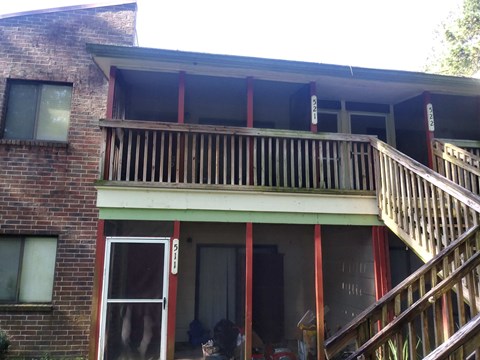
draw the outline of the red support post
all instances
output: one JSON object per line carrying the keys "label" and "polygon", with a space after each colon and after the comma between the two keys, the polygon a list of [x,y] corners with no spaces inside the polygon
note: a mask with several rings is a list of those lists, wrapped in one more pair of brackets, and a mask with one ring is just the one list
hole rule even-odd
{"label": "red support post", "polygon": [[385,227],[377,226],[372,226],[372,237],[374,257],[374,276],[376,295],[376,300],[378,300],[391,289],[391,284],[389,264],[389,260],[388,239]]}
{"label": "red support post", "polygon": [[324,301],[323,278],[323,265],[322,252],[321,229],[321,225],[317,224],[314,227],[314,234],[315,270],[315,282],[316,304],[316,313],[317,343],[317,360],[325,360],[324,349]]}
{"label": "red support post", "polygon": [[253,223],[246,223],[246,258],[245,269],[246,273],[245,276],[246,280],[245,287],[245,359],[252,359],[252,292],[253,270]]}
{"label": "red support post", "polygon": [[106,241],[104,229],[105,229],[105,220],[99,219],[97,225],[96,249],[95,258],[95,270],[93,292],[92,309],[91,324],[90,343],[89,358],[95,359],[98,355],[99,348],[100,322],[101,316],[102,295],[105,253]]}
{"label": "red support post", "polygon": [[170,266],[168,270],[169,272],[168,296],[167,299],[168,312],[167,327],[167,359],[174,359],[175,343],[176,312],[177,299],[178,277],[172,274],[171,269],[173,249],[173,239],[179,239],[180,235],[180,221],[174,221],[174,226],[173,235],[170,240]]}

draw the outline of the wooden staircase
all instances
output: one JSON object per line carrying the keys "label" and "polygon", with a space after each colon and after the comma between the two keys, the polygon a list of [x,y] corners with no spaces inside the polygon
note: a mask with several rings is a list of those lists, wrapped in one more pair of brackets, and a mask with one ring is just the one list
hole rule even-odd
{"label": "wooden staircase", "polygon": [[[358,316],[336,334],[324,342],[325,355],[329,359],[433,359],[441,356],[462,359],[470,355],[480,359],[478,337],[480,326],[478,316],[480,305],[480,233],[479,228],[480,198],[471,191],[475,189],[464,185],[475,183],[472,171],[475,166],[459,157],[451,161],[441,154],[443,169],[460,168],[464,170],[449,170],[451,175],[445,177],[422,165],[381,141],[375,139],[371,141],[375,169],[375,174],[379,214],[384,223],[412,249],[426,264]],[[435,153],[436,159],[440,159],[440,154]],[[463,159],[469,158],[464,153]]]}

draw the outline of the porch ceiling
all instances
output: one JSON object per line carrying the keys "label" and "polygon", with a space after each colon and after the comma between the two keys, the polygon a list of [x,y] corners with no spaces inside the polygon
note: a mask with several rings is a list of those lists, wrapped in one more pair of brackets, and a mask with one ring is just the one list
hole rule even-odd
{"label": "porch ceiling", "polygon": [[310,224],[379,225],[377,203],[374,195],[335,194],[287,193],[252,191],[244,191],[158,187],[134,187],[98,185],[97,206],[100,210],[100,218],[105,219],[142,220],[170,220],[193,221],[234,222]]}
{"label": "porch ceiling", "polygon": [[277,60],[236,56],[218,55],[146,48],[91,44],[87,44],[87,49],[92,53],[94,60],[108,78],[111,65],[121,69],[152,71],[173,72],[184,71],[190,74],[195,74],[244,78],[249,76],[258,79],[287,82],[302,83],[317,82],[317,95],[323,99],[341,100],[395,104],[426,91],[434,93],[469,96],[478,96],[480,92],[480,80],[476,79],[445,76],[413,72],[375,69],[294,61]]}

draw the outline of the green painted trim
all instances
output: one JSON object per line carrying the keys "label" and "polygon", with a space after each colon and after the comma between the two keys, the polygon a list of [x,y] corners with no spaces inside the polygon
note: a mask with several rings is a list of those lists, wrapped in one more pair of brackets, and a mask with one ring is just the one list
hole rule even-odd
{"label": "green painted trim", "polygon": [[376,215],[340,214],[313,214],[291,213],[255,212],[239,211],[219,211],[197,210],[176,210],[154,209],[129,209],[107,208],[99,208],[99,218],[105,220],[128,220],[171,221],[175,220],[184,221],[211,222],[233,222],[242,223],[246,222],[261,223],[304,224],[346,225],[382,226],[383,224]]}

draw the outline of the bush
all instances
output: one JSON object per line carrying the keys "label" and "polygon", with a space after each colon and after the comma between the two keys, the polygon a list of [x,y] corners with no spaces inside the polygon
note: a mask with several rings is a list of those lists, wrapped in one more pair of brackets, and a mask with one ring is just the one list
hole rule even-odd
{"label": "bush", "polygon": [[6,354],[10,345],[10,341],[6,332],[2,330],[0,330],[0,358],[3,357],[4,354]]}

